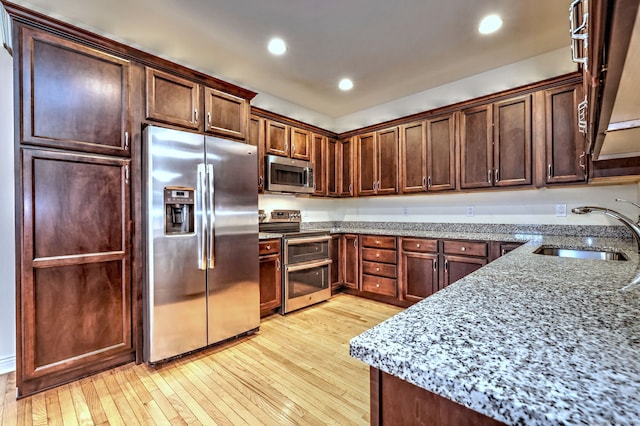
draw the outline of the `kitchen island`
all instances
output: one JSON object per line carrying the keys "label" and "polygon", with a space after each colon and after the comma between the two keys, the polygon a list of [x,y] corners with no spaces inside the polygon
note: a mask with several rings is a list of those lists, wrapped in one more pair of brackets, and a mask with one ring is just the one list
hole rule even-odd
{"label": "kitchen island", "polygon": [[[385,389],[376,379],[388,374],[411,387],[479,413],[487,418],[508,424],[546,425],[555,424],[636,424],[640,418],[640,284],[628,286],[640,274],[640,263],[634,241],[625,239],[547,236],[533,236],[526,244],[351,340],[350,355],[372,366],[372,424],[398,424],[397,413],[384,406],[412,398],[395,389],[392,395],[381,394]],[[616,261],[575,259],[540,255],[532,252],[542,245],[583,248],[608,248],[624,252],[630,260]],[[413,411],[403,420],[423,421],[433,413],[420,411],[421,401],[409,401]]]}

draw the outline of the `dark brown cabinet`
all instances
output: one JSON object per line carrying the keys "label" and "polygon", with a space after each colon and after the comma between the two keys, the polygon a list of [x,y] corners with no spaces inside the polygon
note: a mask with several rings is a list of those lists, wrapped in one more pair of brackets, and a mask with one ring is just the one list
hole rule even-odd
{"label": "dark brown cabinet", "polygon": [[148,120],[156,121],[192,130],[198,130],[224,137],[242,140],[246,139],[248,110],[248,102],[244,99],[202,85],[192,80],[152,68],[146,67],[146,116]]}
{"label": "dark brown cabinet", "polygon": [[531,95],[525,95],[492,104],[471,108],[461,112],[461,188],[466,189],[475,188],[496,187],[532,184],[532,154],[531,137],[532,133],[531,118]]}
{"label": "dark brown cabinet", "polygon": [[325,175],[326,181],[326,196],[335,197],[339,196],[340,168],[340,144],[338,140],[330,138],[327,139],[326,160],[325,162],[326,166],[326,171]]}
{"label": "dark brown cabinet", "polygon": [[311,138],[312,142],[312,163],[314,167],[314,190],[313,195],[318,196],[327,196],[327,190],[328,164],[327,159],[327,137],[313,133]]}
{"label": "dark brown cabinet", "polygon": [[360,237],[360,288],[362,291],[390,297],[397,297],[397,269],[396,238],[389,236],[369,236],[365,235]]}
{"label": "dark brown cabinet", "polygon": [[258,185],[258,192],[264,192],[264,183],[265,181],[264,176],[265,162],[264,164],[265,148],[264,125],[264,119],[254,115],[251,115],[249,120],[248,143],[257,147],[257,151]]}
{"label": "dark brown cabinet", "polygon": [[339,177],[340,177],[338,186],[339,190],[339,195],[342,197],[350,197],[354,196],[354,146],[353,139],[348,138],[340,141],[339,154],[340,159]]}
{"label": "dark brown cabinet", "polygon": [[429,239],[404,238],[400,238],[399,242],[401,249],[401,253],[399,261],[399,267],[400,271],[399,276],[400,300],[415,303],[431,295],[439,290],[438,245],[438,241]]}
{"label": "dark brown cabinet", "polygon": [[479,269],[488,263],[488,243],[484,242],[476,242],[452,240],[442,242],[443,248],[442,250],[443,254],[442,258],[443,266],[440,284],[441,289]]}
{"label": "dark brown cabinet", "polygon": [[265,120],[265,134],[266,154],[289,157],[289,148],[290,134],[288,125],[271,120]]}
{"label": "dark brown cabinet", "polygon": [[43,31],[19,26],[20,56],[15,59],[19,62],[19,88],[15,89],[20,96],[22,122],[20,127],[22,143],[110,155],[130,156],[130,95],[131,65],[127,61]]}
{"label": "dark brown cabinet", "polygon": [[259,260],[260,266],[259,270],[260,302],[260,310],[261,316],[269,315],[279,309],[282,303],[282,280],[280,254],[281,250],[281,244],[279,239],[259,241]]}
{"label": "dark brown cabinet", "polygon": [[393,194],[398,192],[398,185],[399,181],[398,174],[399,149],[398,128],[388,129],[356,136],[357,162],[357,195],[374,195]]}
{"label": "dark brown cabinet", "polygon": [[293,127],[290,127],[290,140],[291,142],[289,155],[291,158],[309,161],[311,160],[311,135],[309,131]]}
{"label": "dark brown cabinet", "polygon": [[352,234],[345,234],[341,236],[341,243],[342,251],[340,261],[342,279],[345,287],[353,289],[359,289],[359,252],[358,235]]}
{"label": "dark brown cabinet", "polygon": [[338,234],[333,234],[330,244],[330,254],[332,261],[330,268],[330,279],[331,283],[332,295],[339,291],[342,286],[342,277],[340,267],[340,260],[342,252],[341,247],[341,236]]}
{"label": "dark brown cabinet", "polygon": [[29,149],[21,149],[22,217],[18,303],[18,395],[27,395],[117,365],[134,360],[135,355],[132,334],[132,307],[130,221],[130,160],[81,154]]}
{"label": "dark brown cabinet", "polygon": [[401,192],[406,193],[430,191],[437,191],[455,189],[455,136],[454,113],[443,116],[401,126],[400,147],[400,169]]}
{"label": "dark brown cabinet", "polygon": [[146,72],[146,119],[195,130],[200,129],[200,85],[190,80],[162,71],[147,67]]}
{"label": "dark brown cabinet", "polygon": [[577,182],[585,181],[587,174],[587,163],[585,141],[584,135],[579,132],[577,120],[577,104],[583,97],[581,84],[545,90],[545,121],[546,125],[545,138],[545,167],[546,184]]}

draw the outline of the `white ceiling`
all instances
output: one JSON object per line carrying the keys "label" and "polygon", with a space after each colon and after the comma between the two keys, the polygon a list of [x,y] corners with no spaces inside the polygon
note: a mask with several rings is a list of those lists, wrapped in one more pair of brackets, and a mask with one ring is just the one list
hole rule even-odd
{"label": "white ceiling", "polygon": [[[17,3],[191,67],[239,85],[280,98],[332,118],[342,116],[567,46],[569,42],[567,0],[227,0],[29,0]],[[481,36],[477,30],[479,19],[490,13],[500,14],[504,21],[503,29],[493,35]],[[267,40],[276,35],[286,39],[289,51],[279,58],[266,52]],[[355,89],[346,93],[338,90],[337,81],[344,76],[354,79]]]}

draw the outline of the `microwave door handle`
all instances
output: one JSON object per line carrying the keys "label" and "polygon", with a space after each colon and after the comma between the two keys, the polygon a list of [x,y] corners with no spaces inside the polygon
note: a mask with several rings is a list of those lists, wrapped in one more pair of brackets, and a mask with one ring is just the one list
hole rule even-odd
{"label": "microwave door handle", "polygon": [[206,243],[206,239],[205,234],[207,230],[206,201],[206,186],[205,165],[201,163],[197,167],[197,172],[196,193],[197,204],[196,217],[198,218],[197,223],[198,228],[196,232],[198,236],[198,268],[201,270],[206,270],[207,266]]}
{"label": "microwave door handle", "polygon": [[208,234],[209,238],[208,243],[208,269],[214,269],[215,265],[215,220],[216,222],[215,213],[215,207],[214,176],[214,169],[212,164],[207,164],[208,190],[208,197],[209,227]]}

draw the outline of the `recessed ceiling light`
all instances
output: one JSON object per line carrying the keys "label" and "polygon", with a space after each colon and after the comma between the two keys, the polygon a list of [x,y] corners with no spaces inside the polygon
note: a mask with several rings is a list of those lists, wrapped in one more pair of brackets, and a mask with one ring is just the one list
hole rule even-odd
{"label": "recessed ceiling light", "polygon": [[501,27],[503,22],[501,18],[497,15],[489,15],[484,18],[481,21],[478,29],[480,33],[484,34],[488,34],[492,33],[496,31]]}
{"label": "recessed ceiling light", "polygon": [[353,81],[347,78],[344,78],[340,80],[339,85],[338,85],[340,90],[347,91],[352,89],[353,87]]}
{"label": "recessed ceiling light", "polygon": [[286,43],[280,38],[275,37],[277,38],[274,38],[269,41],[268,48],[269,52],[275,55],[281,55],[285,53],[287,49]]}

